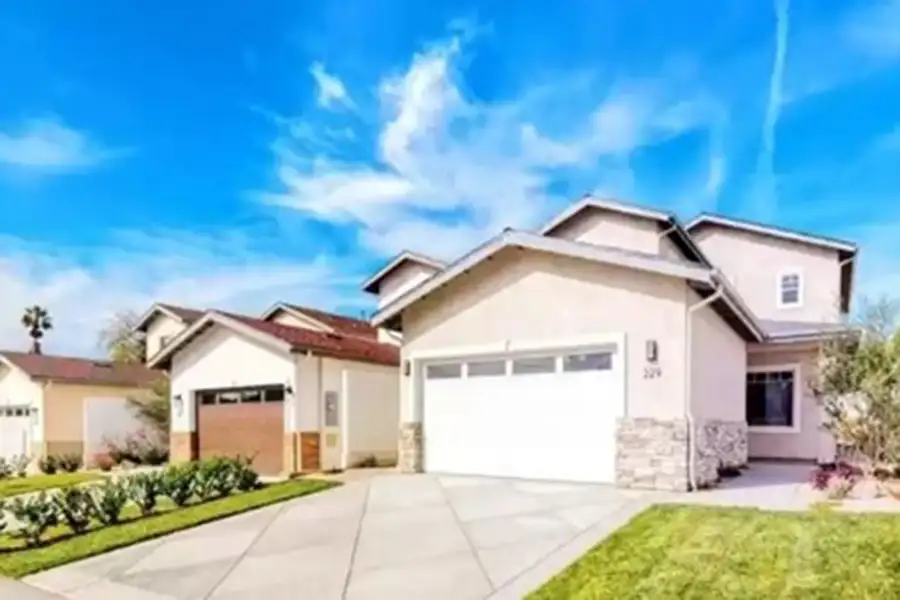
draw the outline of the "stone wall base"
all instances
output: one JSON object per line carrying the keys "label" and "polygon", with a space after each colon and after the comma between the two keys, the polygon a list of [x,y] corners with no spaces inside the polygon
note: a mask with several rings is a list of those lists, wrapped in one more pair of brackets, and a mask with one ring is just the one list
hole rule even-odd
{"label": "stone wall base", "polygon": [[695,422],[696,479],[699,486],[707,486],[719,481],[719,468],[737,469],[746,466],[748,459],[748,431],[747,424],[743,422],[716,420],[700,420]]}
{"label": "stone wall base", "polygon": [[170,450],[170,462],[176,463],[194,460],[198,459],[198,441],[197,432],[176,432],[172,431],[169,436]]}
{"label": "stone wall base", "polygon": [[623,487],[675,491],[686,491],[688,487],[688,428],[686,420],[680,419],[667,420],[648,418],[620,418],[617,423],[616,442],[617,446],[616,465],[616,484]]}
{"label": "stone wall base", "polygon": [[400,424],[397,467],[400,472],[407,473],[418,473],[423,471],[423,445],[422,424],[419,422],[405,422]]}

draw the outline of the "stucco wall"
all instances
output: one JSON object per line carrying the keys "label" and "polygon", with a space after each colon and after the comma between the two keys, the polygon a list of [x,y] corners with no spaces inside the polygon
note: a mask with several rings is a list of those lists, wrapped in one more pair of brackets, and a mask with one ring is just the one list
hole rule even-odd
{"label": "stucco wall", "polygon": [[191,344],[175,354],[172,360],[171,373],[171,393],[173,398],[181,394],[185,409],[179,413],[173,406],[172,419],[172,431],[194,431],[196,426],[193,391],[203,389],[277,384],[292,385],[295,369],[292,355],[264,345],[254,340],[220,326],[214,325]]}
{"label": "stucco wall", "polygon": [[[716,266],[720,268],[758,318],[803,321],[836,322],[840,319],[839,302],[840,272],[838,255],[836,251],[750,233],[717,227],[703,227],[694,236],[698,244]],[[803,280],[802,307],[778,308],[778,278],[783,271],[799,271]]]}
{"label": "stucco wall", "polygon": [[113,402],[122,402],[124,398],[144,398],[149,392],[145,389],[116,387],[112,386],[78,385],[59,382],[51,382],[45,387],[44,396],[45,405],[44,416],[44,453],[82,452],[85,433],[84,426],[84,407],[86,398],[109,399]]}
{"label": "stucco wall", "polygon": [[34,382],[26,375],[17,369],[10,369],[0,363],[0,406],[27,406],[38,411],[38,417],[31,429],[31,442],[41,442],[43,438],[44,409],[42,384]]}
{"label": "stucco wall", "polygon": [[[731,329],[708,305],[694,312],[692,317],[693,325],[691,345],[692,358],[691,363],[692,377],[691,381],[692,409],[695,418],[745,422],[747,350],[745,341]],[[691,291],[690,295],[692,305],[700,301],[699,297]]]}
{"label": "stucco wall", "polygon": [[589,208],[550,234],[555,237],[594,244],[619,247],[654,254],[659,254],[671,258],[682,258],[681,254],[669,240],[660,236],[660,231],[656,221],[594,208]]}
{"label": "stucco wall", "polygon": [[379,463],[391,463],[397,461],[397,437],[399,425],[399,396],[400,372],[397,367],[387,367],[346,362],[343,374],[343,394],[344,404],[342,429],[344,459],[347,466],[351,466],[358,461],[373,455]]}
{"label": "stucco wall", "polygon": [[429,278],[437,271],[433,267],[407,261],[396,268],[390,274],[383,278],[379,285],[378,306],[382,307]]}
{"label": "stucco wall", "polygon": [[[423,351],[464,349],[480,345],[503,344],[509,341],[557,343],[568,338],[626,333],[626,411],[629,416],[650,416],[661,419],[682,417],[684,409],[684,343],[686,284],[678,279],[579,260],[511,249],[502,252],[407,309],[403,315],[404,345],[402,351],[404,358]],[[658,341],[660,376],[645,379],[645,342],[651,339]],[[420,414],[411,401],[416,395],[409,377],[401,387],[401,420],[408,421]]]}
{"label": "stucco wall", "polygon": [[170,341],[186,327],[183,323],[164,314],[158,314],[148,327],[146,334],[146,359],[154,356],[161,348],[161,342],[163,337],[168,337]]}
{"label": "stucco wall", "polygon": [[799,366],[797,389],[800,395],[799,408],[799,432],[763,433],[750,428],[749,433],[749,446],[750,456],[754,458],[785,458],[811,460],[833,458],[834,444],[832,436],[821,428],[822,418],[822,411],[811,391],[808,383],[814,368],[818,350],[812,345],[769,345],[751,345],[748,357],[748,368],[768,366],[782,366],[795,364]]}

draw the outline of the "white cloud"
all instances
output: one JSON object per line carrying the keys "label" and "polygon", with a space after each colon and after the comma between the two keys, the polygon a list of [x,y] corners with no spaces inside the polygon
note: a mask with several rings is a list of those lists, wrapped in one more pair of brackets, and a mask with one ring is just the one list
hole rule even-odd
{"label": "white cloud", "polygon": [[154,301],[166,301],[200,308],[213,307],[258,313],[276,301],[283,300],[327,308],[355,305],[363,300],[355,290],[363,274],[340,271],[335,261],[322,257],[306,260],[289,256],[268,254],[257,250],[246,233],[203,234],[165,231],[155,233],[121,232],[102,247],[78,248],[44,247],[13,238],[0,238],[0,348],[26,349],[28,339],[19,321],[23,307],[37,303],[47,306],[54,318],[54,329],[46,335],[45,349],[49,353],[98,355],[102,352],[97,346],[97,333],[111,314],[121,309],[146,310]]}
{"label": "white cloud", "polygon": [[776,148],[776,131],[783,104],[783,90],[785,67],[788,48],[789,22],[789,0],[774,0],[775,18],[775,43],[773,64],[770,75],[768,96],[761,134],[760,151],[757,159],[756,188],[752,196],[753,205],[749,209],[759,218],[763,220],[771,219],[777,205],[777,188],[774,164]]}
{"label": "white cloud", "polygon": [[124,151],[110,149],[90,138],[88,133],[71,128],[54,118],[29,119],[13,130],[0,131],[0,163],[34,171],[53,172],[67,172],[81,170],[95,166],[109,159],[122,155]]}
{"label": "white cloud", "polygon": [[450,258],[508,226],[532,226],[563,202],[550,191],[562,172],[596,173],[601,163],[620,166],[635,149],[710,126],[706,104],[688,95],[673,95],[662,80],[615,82],[602,89],[582,89],[566,79],[530,89],[504,102],[486,103],[466,95],[458,67],[465,37],[453,37],[414,56],[406,71],[385,77],[377,88],[380,117],[371,154],[364,160],[347,160],[332,138],[325,144],[307,128],[298,132],[297,123],[284,128],[275,145],[277,160],[276,172],[283,189],[264,195],[265,201],[297,209],[316,218],[358,228],[360,242],[369,249],[388,254],[407,247]]}
{"label": "white cloud", "polygon": [[338,105],[348,107],[352,106],[352,101],[342,81],[337,77],[327,72],[323,64],[319,62],[314,62],[310,68],[310,73],[314,79],[317,86],[317,101],[320,107],[331,109]]}

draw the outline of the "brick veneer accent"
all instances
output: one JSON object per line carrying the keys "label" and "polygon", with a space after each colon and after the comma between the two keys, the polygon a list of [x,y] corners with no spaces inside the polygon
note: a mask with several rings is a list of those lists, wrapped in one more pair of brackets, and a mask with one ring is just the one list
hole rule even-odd
{"label": "brick veneer accent", "polygon": [[301,470],[305,472],[320,470],[320,433],[316,431],[299,432],[300,450],[300,458]]}
{"label": "brick veneer accent", "polygon": [[180,462],[186,462],[198,458],[197,432],[170,432],[170,461],[175,463]]}

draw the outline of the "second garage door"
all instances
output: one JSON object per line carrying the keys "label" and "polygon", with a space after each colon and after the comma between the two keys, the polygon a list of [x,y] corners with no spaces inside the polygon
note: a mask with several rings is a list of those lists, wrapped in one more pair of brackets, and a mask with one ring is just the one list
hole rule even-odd
{"label": "second garage door", "polygon": [[264,474],[279,474],[283,471],[284,403],[284,387],[279,385],[273,386],[232,389],[206,390],[197,392],[197,425],[199,457],[203,459],[219,456],[233,457],[238,456],[253,457],[253,464],[256,470]]}
{"label": "second garage door", "polygon": [[527,355],[470,358],[432,362],[424,366],[423,404],[425,468],[433,472],[570,481],[613,482],[615,474],[615,419],[624,413],[624,386],[616,348],[549,352]]}

